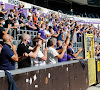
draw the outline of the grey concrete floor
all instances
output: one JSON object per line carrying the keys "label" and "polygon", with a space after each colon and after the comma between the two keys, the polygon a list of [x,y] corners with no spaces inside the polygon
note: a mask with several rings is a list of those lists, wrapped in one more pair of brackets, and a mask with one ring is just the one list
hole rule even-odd
{"label": "grey concrete floor", "polygon": [[99,85],[89,87],[87,90],[100,90],[100,84],[97,84]]}

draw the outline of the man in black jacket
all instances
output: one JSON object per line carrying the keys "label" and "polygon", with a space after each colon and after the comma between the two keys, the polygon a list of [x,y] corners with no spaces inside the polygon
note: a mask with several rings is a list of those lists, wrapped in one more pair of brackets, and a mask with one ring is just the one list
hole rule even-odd
{"label": "man in black jacket", "polygon": [[23,56],[23,53],[25,57],[26,55],[26,58],[24,58],[20,61],[18,63],[18,68],[23,68],[32,66],[31,65],[31,58],[36,58],[39,51],[40,47],[42,43],[42,42],[39,41],[36,47],[35,45],[35,48],[33,48],[27,45],[29,44],[31,40],[30,41],[30,36],[28,34],[24,33],[23,35],[22,33],[22,40],[20,44],[18,45],[17,52],[19,57]]}

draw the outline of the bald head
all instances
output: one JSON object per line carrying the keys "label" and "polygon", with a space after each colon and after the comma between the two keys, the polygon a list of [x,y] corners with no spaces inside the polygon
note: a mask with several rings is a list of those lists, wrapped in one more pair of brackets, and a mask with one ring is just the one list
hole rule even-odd
{"label": "bald head", "polygon": [[10,34],[6,34],[4,35],[3,36],[3,40],[4,42],[11,41],[12,40],[12,36],[8,35]]}
{"label": "bald head", "polygon": [[62,46],[63,43],[60,39],[59,41],[58,39],[57,44],[58,47]]}
{"label": "bald head", "polygon": [[22,35],[22,41],[23,41],[30,38],[31,37],[27,34],[25,33],[23,34]]}

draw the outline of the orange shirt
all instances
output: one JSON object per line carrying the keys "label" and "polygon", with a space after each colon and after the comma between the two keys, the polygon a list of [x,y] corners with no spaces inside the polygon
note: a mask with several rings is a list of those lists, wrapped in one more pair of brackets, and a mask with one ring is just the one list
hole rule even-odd
{"label": "orange shirt", "polygon": [[34,17],[33,20],[35,26],[35,21],[38,20],[38,17]]}

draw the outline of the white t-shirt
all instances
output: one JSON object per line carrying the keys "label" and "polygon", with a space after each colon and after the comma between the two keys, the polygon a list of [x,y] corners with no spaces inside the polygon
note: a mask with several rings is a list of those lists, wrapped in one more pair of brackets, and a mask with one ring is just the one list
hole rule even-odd
{"label": "white t-shirt", "polygon": [[28,16],[32,16],[32,15],[29,11]]}
{"label": "white t-shirt", "polygon": [[44,30],[45,35],[50,34],[50,32],[46,30]]}
{"label": "white t-shirt", "polygon": [[47,64],[44,62],[46,61],[44,61],[40,59],[44,56],[42,52],[39,50],[37,57],[34,59],[33,58],[33,63],[35,66],[39,66]]}
{"label": "white t-shirt", "polygon": [[[50,33],[50,32],[46,30],[44,30],[45,35],[51,34]],[[47,37],[46,41],[48,42],[48,38],[49,39],[52,37]]]}
{"label": "white t-shirt", "polygon": [[47,59],[47,64],[53,64],[57,63],[58,59],[56,56],[59,54],[57,52],[54,48],[50,47],[48,48]]}
{"label": "white t-shirt", "polygon": [[66,40],[67,34],[67,32],[63,32],[64,39]]}
{"label": "white t-shirt", "polygon": [[72,43],[76,43],[77,41],[77,33],[76,31],[73,35],[72,41],[74,42]]}
{"label": "white t-shirt", "polygon": [[29,16],[31,17],[31,21],[32,19],[32,13],[29,12],[28,15]]}

